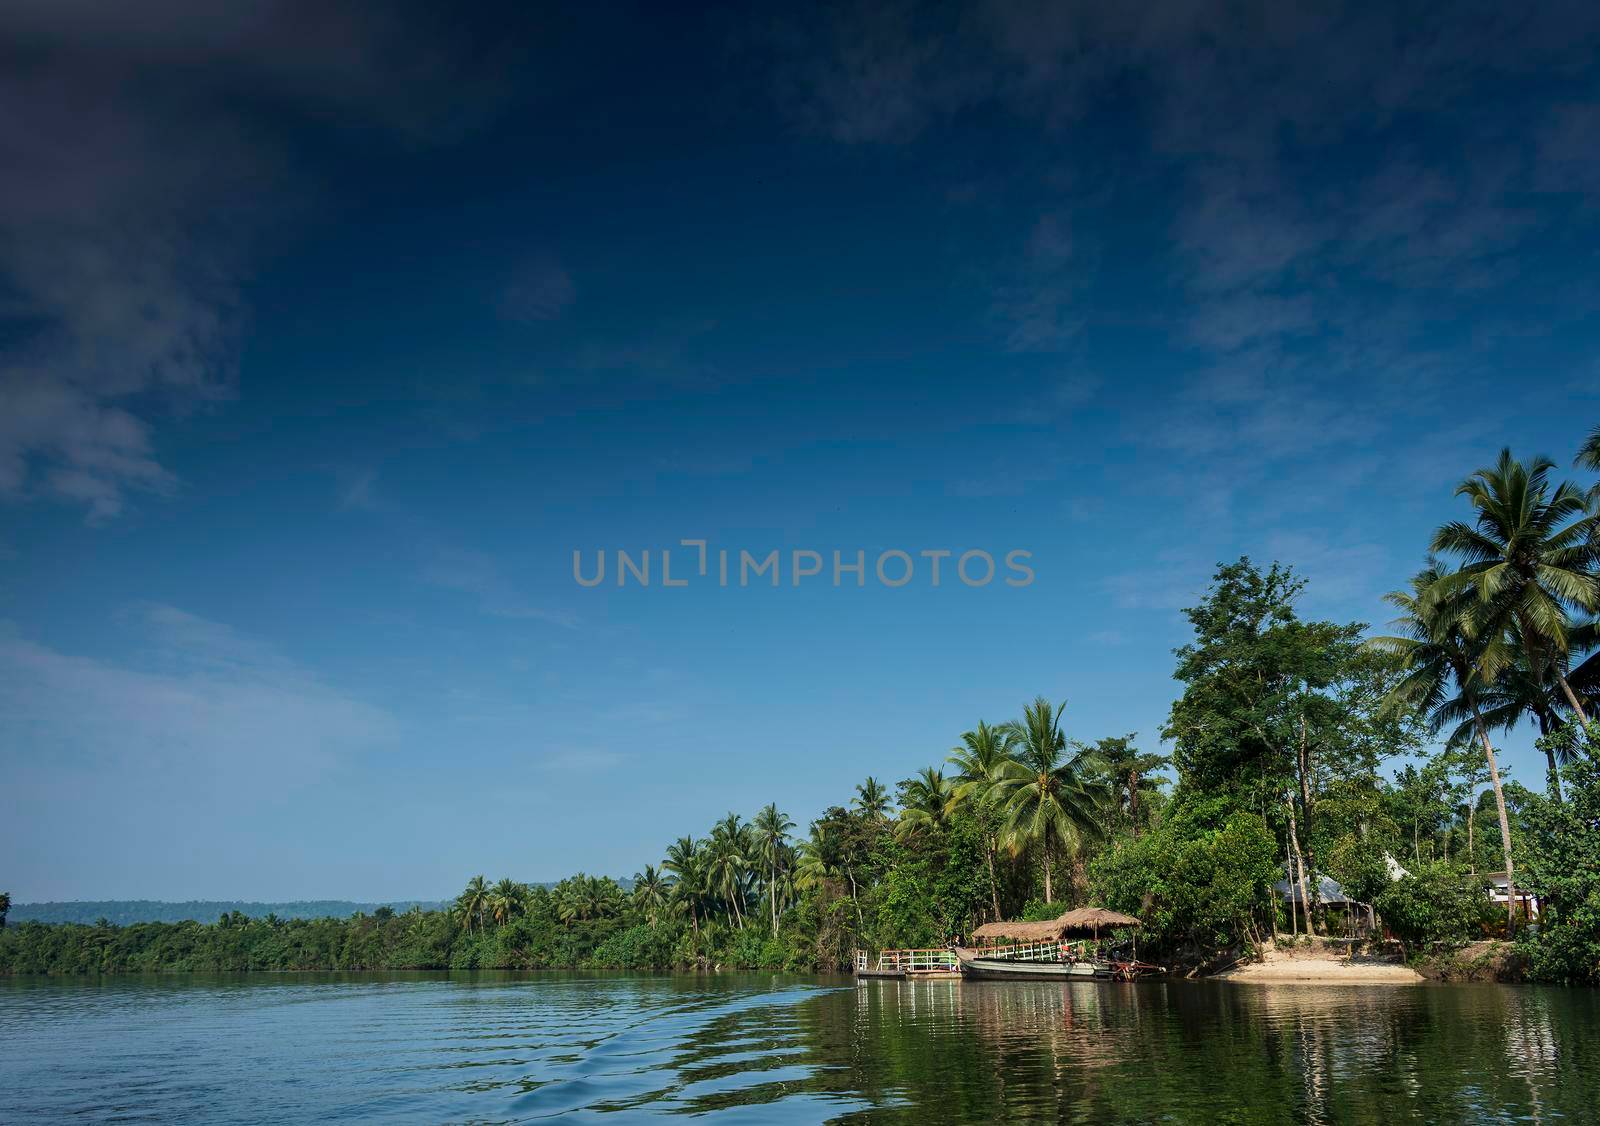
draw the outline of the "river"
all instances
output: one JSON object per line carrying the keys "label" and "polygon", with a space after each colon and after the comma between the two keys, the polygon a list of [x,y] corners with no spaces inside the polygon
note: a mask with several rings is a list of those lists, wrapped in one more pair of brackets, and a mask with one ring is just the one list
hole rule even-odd
{"label": "river", "polygon": [[1593,991],[1501,986],[1285,986],[1218,983],[913,983],[808,977],[533,974],[376,974],[0,980],[0,1121],[270,1122],[311,1120],[524,1121],[555,1116],[616,1122],[685,1113],[751,1123],[1013,1121],[1327,1122],[1593,1120],[1600,1105],[1600,995]]}

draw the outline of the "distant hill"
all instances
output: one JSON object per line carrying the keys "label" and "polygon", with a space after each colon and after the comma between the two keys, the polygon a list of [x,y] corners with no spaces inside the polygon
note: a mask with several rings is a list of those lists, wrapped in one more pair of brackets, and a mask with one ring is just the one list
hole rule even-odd
{"label": "distant hill", "polygon": [[283,902],[223,901],[193,901],[179,902],[135,900],[131,901],[87,901],[14,903],[10,909],[7,922],[14,924],[27,921],[93,924],[102,918],[119,925],[143,922],[175,922],[187,920],[210,923],[235,910],[254,918],[274,914],[281,918],[346,918],[358,912],[370,914],[383,905],[401,913],[418,904],[425,909],[439,909],[444,904],[431,900],[415,900],[380,903],[328,900]]}

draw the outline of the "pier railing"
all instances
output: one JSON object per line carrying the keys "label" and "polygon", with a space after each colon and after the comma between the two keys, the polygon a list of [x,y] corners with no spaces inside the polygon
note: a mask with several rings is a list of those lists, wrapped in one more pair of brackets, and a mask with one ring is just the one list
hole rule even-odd
{"label": "pier railing", "polygon": [[947,949],[901,949],[882,951],[875,957],[866,951],[856,951],[856,968],[858,972],[895,973],[923,973],[958,970],[958,964],[955,954]]}
{"label": "pier railing", "polygon": [[1032,961],[1053,962],[1062,960],[1065,945],[1055,939],[1031,942],[1006,944],[981,947],[977,952],[982,957],[1000,958],[1015,961]]}

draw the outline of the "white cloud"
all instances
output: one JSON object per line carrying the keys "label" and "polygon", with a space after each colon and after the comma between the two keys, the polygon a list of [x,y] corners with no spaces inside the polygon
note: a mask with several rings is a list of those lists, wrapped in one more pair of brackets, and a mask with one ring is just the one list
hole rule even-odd
{"label": "white cloud", "polygon": [[28,761],[32,774],[47,779],[52,771],[108,770],[136,774],[198,772],[208,777],[249,778],[267,771],[282,784],[303,785],[352,755],[381,747],[394,737],[398,725],[386,711],[344,693],[262,643],[239,635],[229,627],[163,604],[134,607],[130,615],[144,649],[140,660],[120,662],[67,653],[14,634],[0,635],[0,742],[14,762]]}

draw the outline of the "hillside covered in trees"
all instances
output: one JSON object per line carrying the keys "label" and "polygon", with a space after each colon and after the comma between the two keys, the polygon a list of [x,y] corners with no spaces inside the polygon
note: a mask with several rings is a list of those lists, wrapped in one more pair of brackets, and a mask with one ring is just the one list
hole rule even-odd
{"label": "hillside covered in trees", "polygon": [[9,918],[12,923],[32,922],[93,924],[102,921],[117,925],[153,922],[209,922],[223,915],[242,914],[254,917],[273,915],[283,919],[342,918],[361,913],[370,914],[382,907],[401,912],[418,905],[426,909],[441,909],[448,905],[438,901],[418,900],[378,903],[337,900],[311,900],[280,902],[193,900],[185,901],[131,900],[102,900],[22,903],[11,904]]}

